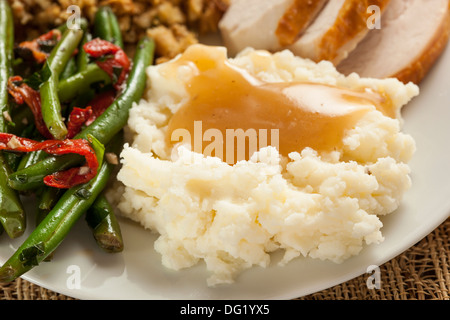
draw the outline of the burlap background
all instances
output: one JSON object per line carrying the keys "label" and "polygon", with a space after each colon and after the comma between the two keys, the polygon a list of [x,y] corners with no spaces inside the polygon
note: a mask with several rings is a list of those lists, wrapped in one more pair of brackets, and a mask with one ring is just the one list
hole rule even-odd
{"label": "burlap background", "polygon": [[[368,289],[366,282],[369,275],[363,275],[347,282],[333,287],[298,299],[303,300],[450,300],[450,244],[449,240],[450,230],[450,217],[429,235],[407,251],[380,267],[381,271],[381,289]],[[75,300],[72,298],[46,289],[19,278],[15,282],[5,285],[0,285],[0,300]]]}

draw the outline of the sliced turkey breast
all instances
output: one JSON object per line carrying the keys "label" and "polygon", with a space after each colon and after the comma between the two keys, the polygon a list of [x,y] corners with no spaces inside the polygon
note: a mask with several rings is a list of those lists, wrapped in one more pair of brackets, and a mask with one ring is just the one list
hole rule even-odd
{"label": "sliced turkey breast", "polygon": [[224,43],[231,55],[235,54],[247,47],[252,47],[256,49],[263,49],[271,51],[276,51],[289,44],[293,43],[297,38],[310,24],[328,0],[233,0],[224,15],[219,24],[219,28]]}
{"label": "sliced turkey breast", "polygon": [[275,33],[281,46],[287,46],[293,44],[298,39],[314,20],[329,0],[294,0],[279,21]]}
{"label": "sliced turkey breast", "polygon": [[344,61],[338,66],[338,70],[346,75],[354,71],[363,77],[383,78],[395,77],[405,83],[410,82],[419,83],[440,55],[448,42],[450,30],[450,0],[392,0],[381,20],[381,30],[374,29]]}
{"label": "sliced turkey breast", "polygon": [[369,7],[373,6],[377,6],[382,14],[390,0],[331,0],[327,4],[314,21],[301,37],[292,45],[287,47],[295,54],[312,60],[318,62],[322,60],[327,60],[331,61],[336,65],[346,57],[369,32],[368,21],[373,14]]}

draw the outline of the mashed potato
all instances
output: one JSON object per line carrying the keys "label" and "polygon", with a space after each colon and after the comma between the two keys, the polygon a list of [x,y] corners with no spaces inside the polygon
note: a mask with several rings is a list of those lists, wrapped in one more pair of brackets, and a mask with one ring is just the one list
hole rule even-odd
{"label": "mashed potato", "polygon": [[414,138],[401,132],[400,108],[418,94],[418,87],[412,84],[405,85],[394,79],[378,80],[361,78],[354,74],[346,77],[338,73],[330,62],[315,63],[296,57],[289,50],[273,54],[248,48],[229,62],[244,69],[259,79],[268,82],[308,81],[350,88],[368,87],[386,93],[392,101],[397,113],[397,119],[385,116],[375,109],[368,112],[345,134],[342,150],[320,153],[309,148],[291,153],[288,158],[281,156],[274,147],[263,148],[247,161],[241,161],[231,166],[219,159],[192,152],[185,146],[171,148],[164,139],[170,117],[183,105],[187,98],[185,83],[196,71],[192,68],[181,67],[175,78],[162,71],[167,63],[148,68],[148,90],[144,100],[132,108],[127,129],[128,142],[121,155],[122,167],[117,177],[118,183],[107,195],[123,216],[136,221],[159,236],[153,246],[161,254],[163,266],[176,270],[191,267],[203,260],[211,275],[207,281],[209,286],[232,283],[240,272],[253,266],[267,267],[270,263],[271,251],[284,250],[283,265],[298,257],[329,260],[339,263],[359,253],[365,245],[383,242],[381,217],[394,211],[399,207],[403,194],[411,186],[409,162],[415,150]]}

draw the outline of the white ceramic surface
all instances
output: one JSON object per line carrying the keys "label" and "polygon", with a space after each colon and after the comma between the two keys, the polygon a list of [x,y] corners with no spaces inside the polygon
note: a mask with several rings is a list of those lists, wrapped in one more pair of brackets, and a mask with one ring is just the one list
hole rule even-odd
{"label": "white ceramic surface", "polygon": [[[411,164],[413,185],[406,195],[399,210],[383,219],[384,226],[382,231],[386,239],[382,244],[366,247],[360,255],[338,265],[333,263],[300,258],[283,267],[276,266],[278,255],[274,255],[272,265],[265,269],[257,267],[241,274],[235,284],[211,288],[206,285],[207,272],[202,264],[190,269],[177,272],[165,269],[160,262],[160,256],[152,248],[156,236],[129,221],[121,220],[124,239],[126,246],[123,253],[111,255],[101,252],[97,247],[84,220],[80,220],[56,252],[52,262],[43,263],[22,277],[27,280],[44,287],[75,298],[86,299],[282,299],[290,299],[313,293],[344,282],[365,273],[370,265],[381,265],[410,248],[440,225],[449,216],[450,210],[450,83],[448,74],[450,70],[450,47],[444,54],[421,85],[421,95],[403,109],[405,121],[404,131],[413,135],[417,143],[417,152]],[[12,241],[4,236],[0,238],[0,264],[4,262],[23,241],[24,237]],[[76,272],[80,277],[80,288],[72,280]]]}

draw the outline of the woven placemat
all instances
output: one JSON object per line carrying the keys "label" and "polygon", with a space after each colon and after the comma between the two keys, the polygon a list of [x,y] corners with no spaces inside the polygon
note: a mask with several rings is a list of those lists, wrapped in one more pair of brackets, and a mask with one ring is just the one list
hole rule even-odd
{"label": "woven placemat", "polygon": [[[450,300],[450,244],[449,240],[450,230],[450,217],[424,239],[402,254],[381,266],[379,270],[379,276],[380,284],[369,290],[368,281],[371,275],[366,274],[339,285],[307,296],[298,298],[300,300]],[[20,278],[8,285],[0,285],[0,300],[75,300],[74,298],[50,291]]]}

